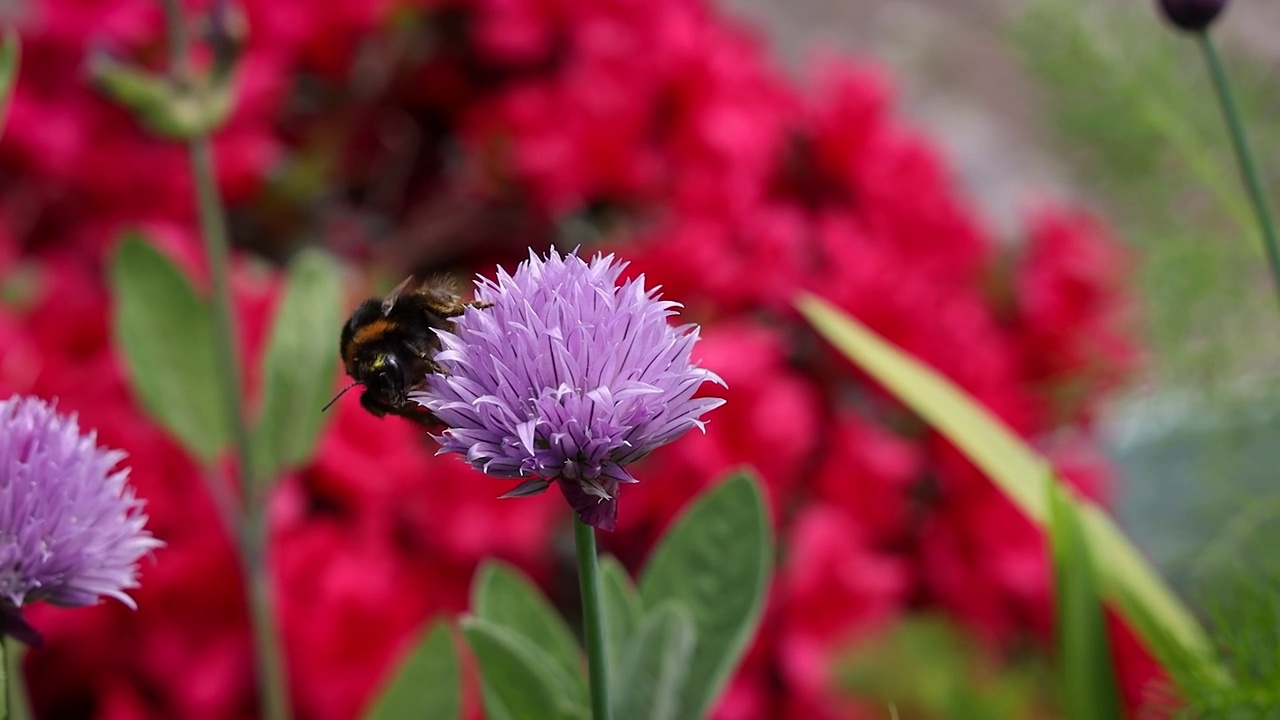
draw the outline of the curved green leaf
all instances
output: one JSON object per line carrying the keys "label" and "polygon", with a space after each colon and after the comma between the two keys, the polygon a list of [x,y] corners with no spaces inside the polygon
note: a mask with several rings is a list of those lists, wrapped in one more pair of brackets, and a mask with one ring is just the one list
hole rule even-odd
{"label": "curved green leaf", "polygon": [[639,627],[624,652],[616,676],[626,680],[615,684],[614,720],[680,720],[683,716],[679,712],[682,690],[688,680],[697,685],[697,677],[690,673],[690,665],[696,645],[696,629],[689,609],[675,602],[667,602],[650,614]]}
{"label": "curved green leaf", "polygon": [[640,594],[647,608],[673,600],[691,610],[698,640],[688,671],[691,679],[682,692],[677,718],[703,718],[728,680],[754,632],[761,615],[772,559],[771,531],[759,485],[751,474],[737,473],[708,492],[684,512],[659,543],[640,578]]}
{"label": "curved green leaf", "polygon": [[[800,298],[796,305],[817,331],[859,367],[951,441],[995,483],[1026,515],[1042,526],[1047,520],[1047,485],[1054,475],[1050,464],[1005,426],[999,419],[940,374],[885,341],[862,324],[818,297],[807,295]],[[1163,662],[1182,661],[1167,653],[1170,641],[1187,657],[1199,658],[1207,667],[1215,663],[1205,632],[1187,609],[1100,508],[1080,499],[1078,505],[1090,551],[1096,561],[1102,595],[1114,603]]]}
{"label": "curved green leaf", "polygon": [[558,720],[564,718],[583,718],[587,715],[584,707],[574,705],[559,688],[546,661],[546,655],[524,638],[511,631],[479,618],[465,618],[462,622],[463,632],[480,665],[486,714],[490,720]]}
{"label": "curved green leaf", "polygon": [[1122,713],[1101,601],[1097,588],[1095,566],[1079,514],[1066,489],[1054,481],[1045,484],[1049,493],[1049,534],[1054,563],[1056,626],[1061,686],[1065,715],[1069,720],[1121,720]]}
{"label": "curved green leaf", "polygon": [[215,381],[214,337],[210,310],[178,267],[139,235],[131,233],[124,237],[111,260],[110,275],[115,302],[113,316],[114,343],[122,352],[133,390],[146,411],[197,457],[208,464],[229,441],[231,409],[226,405]]}
{"label": "curved green leaf", "polygon": [[295,257],[288,270],[284,295],[277,310],[263,361],[264,398],[251,439],[254,478],[267,483],[282,469],[304,463],[313,451],[326,418],[320,410],[332,394],[338,359],[338,332],[342,322],[342,287],[340,266],[320,250],[304,250]]}
{"label": "curved green leaf", "polygon": [[575,704],[586,705],[588,697],[583,674],[582,652],[570,628],[561,616],[532,583],[514,568],[503,563],[492,561],[484,564],[476,574],[472,591],[472,606],[478,617],[525,638],[541,651],[558,672],[554,673],[554,678]]}
{"label": "curved green leaf", "polygon": [[451,720],[461,716],[461,672],[452,635],[447,623],[439,622],[432,625],[412,653],[405,659],[394,677],[380,694],[368,716],[369,720],[424,720],[428,719]]}

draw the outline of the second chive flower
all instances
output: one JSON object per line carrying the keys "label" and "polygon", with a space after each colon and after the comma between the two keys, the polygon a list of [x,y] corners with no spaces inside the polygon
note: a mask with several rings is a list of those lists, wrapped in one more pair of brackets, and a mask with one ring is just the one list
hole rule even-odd
{"label": "second chive flower", "polygon": [[694,325],[674,327],[668,322],[678,305],[645,288],[643,277],[618,283],[624,265],[599,254],[588,263],[574,254],[562,256],[553,249],[545,259],[532,254],[512,275],[500,270],[496,280],[479,280],[476,298],[494,305],[484,310],[470,309],[456,321],[454,333],[441,332],[442,351],[434,358],[448,373],[429,376],[424,390],[413,397],[449,427],[440,439],[442,451],[461,454],[474,467],[494,477],[526,479],[504,498],[537,494],[556,484],[583,522],[608,531],[616,525],[618,486],[636,481],[624,467],[695,427],[703,428],[702,415],[724,403],[720,398],[693,397],[705,381],[724,382],[689,359],[699,331]]}
{"label": "second chive flower", "polygon": [[132,608],[136,606],[126,591],[137,587],[138,561],[162,544],[145,529],[147,517],[127,480],[128,470],[117,467],[125,453],[98,446],[95,433],[82,433],[75,417],[59,415],[52,404],[36,398],[15,396],[0,402],[0,632],[37,646],[41,638],[22,616],[22,609],[38,600],[65,607],[96,605],[102,598],[113,598]]}

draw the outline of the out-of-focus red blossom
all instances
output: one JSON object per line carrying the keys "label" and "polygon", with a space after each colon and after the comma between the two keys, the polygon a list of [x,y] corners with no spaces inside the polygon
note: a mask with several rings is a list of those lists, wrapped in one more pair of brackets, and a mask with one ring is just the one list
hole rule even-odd
{"label": "out-of-focus red blossom", "polygon": [[[1125,331],[1124,256],[1099,222],[1078,210],[1049,207],[1032,216],[1016,260],[1006,263],[931,143],[892,114],[892,82],[875,69],[828,61],[805,92],[769,66],[759,41],[700,0],[342,0],[321,5],[293,0],[245,0],[250,33],[235,75],[237,107],[215,140],[220,186],[232,209],[236,239],[253,247],[278,248],[323,228],[330,246],[347,248],[345,237],[418,236],[426,211],[471,189],[481,186],[517,214],[474,212],[471,223],[445,234],[458,268],[521,257],[530,239],[510,230],[605,216],[610,236],[630,238],[618,251],[704,327],[699,359],[728,381],[727,399],[706,430],[656,452],[636,469],[641,483],[625,488],[618,530],[604,542],[634,567],[686,502],[733,467],[753,465],[766,484],[781,559],[762,629],[715,714],[718,719],[862,717],[866,708],[837,690],[828,675],[834,657],[906,611],[942,609],[995,643],[1049,638],[1051,593],[1043,536],[977,470],[812,334],[791,308],[799,291],[817,292],[965,388],[1023,436],[1043,445],[1065,477],[1093,499],[1105,497],[1107,470],[1087,435],[1095,406],[1134,363]],[[110,336],[105,266],[123,230],[140,229],[202,287],[207,287],[185,150],[148,137],[128,114],[93,92],[87,69],[96,50],[159,69],[164,63],[163,19],[154,0],[38,0],[23,18],[24,63],[0,150],[0,295],[15,305],[0,307],[0,390],[58,398],[107,444],[126,450],[155,532],[169,544],[144,571],[138,614],[113,606],[34,616],[49,645],[28,660],[33,698],[46,717],[254,717],[250,646],[237,563],[193,461],[138,409]],[[548,585],[555,579],[565,515],[553,498],[496,501],[505,488],[432,451],[419,430],[402,421],[373,419],[348,397],[336,409],[312,462],[281,479],[270,505],[271,557],[295,705],[301,718],[350,718],[360,712],[427,618],[464,609],[471,574],[482,558],[502,557]],[[279,298],[279,273],[240,255],[232,278],[251,403],[261,394],[255,369]],[[1131,708],[1157,668],[1117,622],[1116,658]],[[471,248],[453,235],[510,239]],[[35,267],[35,293],[15,293]]]}
{"label": "out-of-focus red blossom", "polygon": [[1136,349],[1124,326],[1131,318],[1131,308],[1125,295],[1117,291],[1123,285],[1130,260],[1124,249],[1110,238],[1107,230],[1094,217],[1082,211],[1045,208],[1031,218],[1029,238],[1015,274],[1016,309],[1015,328],[1016,339],[1024,348],[1021,361],[1030,382],[1061,386],[1067,394],[1065,411],[1085,413],[1093,408],[1089,401],[1117,384],[1136,362]]}
{"label": "out-of-focus red blossom", "polygon": [[925,467],[925,456],[918,444],[847,410],[832,421],[825,433],[825,443],[829,448],[813,480],[813,491],[825,502],[844,511],[863,530],[870,545],[887,548],[900,547],[910,543],[912,535],[912,493]]}
{"label": "out-of-focus red blossom", "polygon": [[804,707],[805,711],[790,717],[843,717],[847,700],[830,693],[832,681],[828,674],[833,660],[861,636],[881,627],[902,613],[914,580],[910,563],[906,555],[878,550],[858,530],[858,523],[841,510],[820,504],[810,505],[797,517],[789,539],[787,563],[781,573],[783,592],[779,657],[781,669],[790,690],[793,713]]}
{"label": "out-of-focus red blossom", "polygon": [[1141,708],[1141,713],[1137,715],[1142,720],[1166,720],[1178,716],[1179,703],[1170,677],[1136,636],[1134,631],[1118,617],[1113,610],[1107,609],[1105,619],[1117,674],[1119,688],[1125,705],[1131,708]]}

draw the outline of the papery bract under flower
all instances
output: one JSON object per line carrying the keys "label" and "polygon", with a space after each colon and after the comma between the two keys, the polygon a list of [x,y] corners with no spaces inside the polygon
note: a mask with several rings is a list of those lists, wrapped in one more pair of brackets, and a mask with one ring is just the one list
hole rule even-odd
{"label": "papery bract under flower", "polygon": [[0,403],[0,605],[5,606],[5,630],[33,637],[16,612],[24,606],[40,600],[67,607],[93,605],[104,597],[114,598],[132,608],[135,604],[125,591],[136,586],[137,560],[160,544],[144,527],[147,519],[127,482],[128,471],[115,468],[125,454],[99,447],[93,433],[81,434],[76,418],[58,415],[52,405],[38,399],[15,396]]}
{"label": "papery bract under flower", "polygon": [[461,453],[476,468],[495,477],[528,479],[507,496],[522,496],[545,491],[554,481],[584,522],[611,531],[616,523],[618,485],[635,481],[624,467],[695,427],[703,428],[702,415],[723,403],[721,399],[693,397],[704,381],[721,382],[717,375],[690,362],[690,353],[699,336],[696,326],[673,327],[668,321],[678,304],[660,299],[655,289],[645,289],[643,277],[618,283],[624,264],[599,254],[588,263],[574,254],[562,256],[553,249],[545,259],[533,254],[512,275],[500,270],[497,279],[480,281],[476,298],[493,305],[484,309],[471,308],[456,321],[456,333],[443,332],[437,361],[448,373],[429,376],[426,391],[414,397],[450,428],[439,438],[443,452]]}

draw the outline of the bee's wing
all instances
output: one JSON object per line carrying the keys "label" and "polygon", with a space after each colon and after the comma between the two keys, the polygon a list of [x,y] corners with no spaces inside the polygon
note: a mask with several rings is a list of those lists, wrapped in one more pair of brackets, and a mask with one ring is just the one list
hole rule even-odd
{"label": "bee's wing", "polygon": [[382,302],[381,309],[384,316],[388,315],[398,299],[414,280],[412,275],[405,279],[386,295]]}

